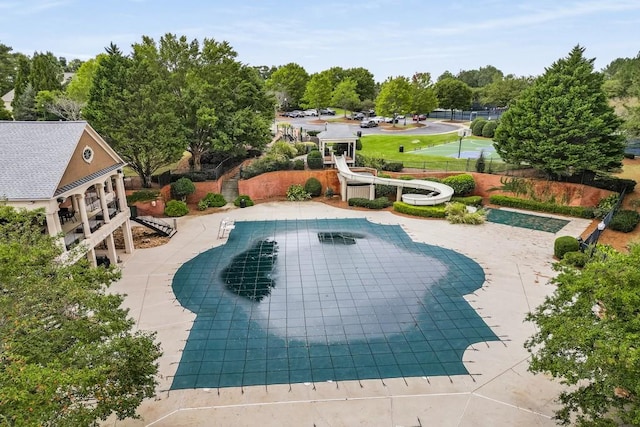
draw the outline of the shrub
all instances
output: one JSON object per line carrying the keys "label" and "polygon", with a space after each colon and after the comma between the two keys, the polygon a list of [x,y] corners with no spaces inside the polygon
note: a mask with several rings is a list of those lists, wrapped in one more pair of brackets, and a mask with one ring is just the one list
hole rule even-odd
{"label": "shrub", "polygon": [[485,124],[489,122],[483,118],[479,118],[481,119],[476,119],[474,124],[472,128],[471,129],[473,135],[476,136],[482,136],[482,132],[485,125]]}
{"label": "shrub", "polygon": [[203,211],[207,209],[208,208],[208,204],[203,200],[200,200],[197,204],[197,206],[198,210]]}
{"label": "shrub", "polygon": [[179,179],[175,182],[171,184],[171,193],[173,197],[182,201],[185,201],[187,196],[194,193],[196,189],[191,179],[184,177]]}
{"label": "shrub", "polygon": [[323,157],[321,152],[317,150],[312,150],[307,156],[307,164],[310,169],[322,169],[323,167]]}
{"label": "shrub", "polygon": [[321,195],[322,191],[322,185],[318,179],[314,177],[310,177],[305,183],[304,188],[305,191],[311,195],[311,197],[317,197]]}
{"label": "shrub", "polygon": [[314,137],[318,135],[318,134],[322,132],[323,131],[317,130],[307,130],[306,132],[308,136]]}
{"label": "shrub", "polygon": [[385,197],[381,197],[371,200],[364,198],[352,198],[348,200],[349,207],[350,206],[362,207],[372,209],[382,209],[390,206],[393,204]]}
{"label": "shrub", "polygon": [[548,202],[540,202],[527,199],[522,199],[508,196],[496,195],[490,197],[490,203],[498,205],[535,211],[554,213],[578,217],[590,219],[594,217],[594,209],[589,207],[560,205]]}
{"label": "shrub", "polygon": [[426,177],[422,180],[429,181],[438,183],[442,183],[442,179],[435,177]]}
{"label": "shrub", "polygon": [[303,186],[298,184],[293,184],[287,189],[286,196],[287,200],[292,201],[302,201],[310,199],[311,195],[307,192]]}
{"label": "shrub", "polygon": [[[308,145],[304,143],[298,142],[294,144],[294,148],[296,149],[296,155],[299,156],[303,155],[308,153],[309,149],[309,145]],[[314,146],[316,145],[314,144],[313,144]]]}
{"label": "shrub", "polygon": [[597,206],[594,211],[594,216],[601,219],[605,217],[615,206],[619,197],[619,194],[612,194],[605,197],[600,200]]}
{"label": "shrub", "polygon": [[[375,184],[375,194],[376,198],[383,197],[393,194],[396,192],[396,187],[391,185],[381,184]],[[378,173],[378,177],[385,178],[390,178],[391,176],[387,174],[382,173]]]}
{"label": "shrub", "polygon": [[281,170],[289,170],[291,166],[291,162],[285,155],[273,153],[275,154],[269,154],[252,162],[251,164],[244,167],[241,174],[241,178],[247,179],[264,173]]}
{"label": "shrub", "polygon": [[613,217],[609,225],[612,230],[619,231],[627,233],[633,231],[637,225],[640,220],[640,215],[638,212],[630,210],[619,210]]}
{"label": "shrub", "polygon": [[495,133],[495,131],[498,125],[497,121],[487,121],[483,127],[482,130],[482,136],[488,138],[493,138]]}
{"label": "shrub", "polygon": [[437,218],[445,218],[445,205],[427,206],[418,206],[410,205],[400,201],[393,202],[393,207],[394,211],[410,215],[422,217]]}
{"label": "shrub", "polygon": [[465,197],[452,197],[451,201],[461,203],[465,205],[470,206],[480,207],[482,204],[482,197],[480,196],[469,196]]}
{"label": "shrub", "polygon": [[205,203],[207,208],[208,207],[220,207],[224,206],[228,203],[227,202],[222,194],[216,193],[207,193],[207,195],[200,201]]}
{"label": "shrub", "polygon": [[127,205],[131,205],[137,202],[153,201],[160,197],[160,192],[157,190],[140,190],[136,191],[127,197]]}
{"label": "shrub", "polygon": [[579,268],[583,268],[589,260],[589,254],[579,251],[572,251],[565,253],[562,259],[562,264],[564,264]]}
{"label": "shrub", "polygon": [[472,175],[468,174],[462,174],[450,176],[442,180],[442,184],[443,183],[453,188],[455,196],[464,196],[472,192],[475,188],[475,181]]}
{"label": "shrub", "polygon": [[303,170],[305,169],[305,165],[304,160],[300,159],[295,159],[292,164],[292,168],[295,170]]}
{"label": "shrub", "polygon": [[467,208],[467,206],[462,203],[456,202],[451,203],[447,203],[445,207],[445,214],[448,221],[453,224],[481,224],[485,222],[486,213],[482,210],[477,210],[471,213]]}
{"label": "shrub", "polygon": [[335,194],[333,188],[329,187],[328,186],[325,192],[325,197],[328,198],[332,198],[334,195]]}
{"label": "shrub", "polygon": [[563,259],[564,255],[569,252],[579,251],[579,244],[578,240],[574,237],[570,236],[561,236],[555,239],[554,246],[554,256],[559,259]]}
{"label": "shrub", "polygon": [[624,158],[631,159],[635,159],[635,154],[633,153],[625,152],[624,154]]}
{"label": "shrub", "polygon": [[245,206],[249,207],[254,205],[254,203],[248,195],[239,195],[234,201],[234,206],[239,207],[241,203],[242,200],[244,200]]}
{"label": "shrub", "polygon": [[475,166],[476,172],[480,173],[484,173],[484,172],[486,165],[484,154],[485,153],[482,149],[478,158],[475,163]]}
{"label": "shrub", "polygon": [[166,205],[164,212],[165,215],[171,217],[180,217],[186,215],[189,211],[187,205],[184,201],[174,200],[170,200]]}
{"label": "shrub", "polygon": [[271,147],[269,151],[269,155],[284,156],[288,159],[292,159],[299,153],[295,146],[287,142],[283,141],[279,141],[274,143]]}
{"label": "shrub", "polygon": [[382,170],[387,171],[396,172],[400,172],[403,168],[403,163],[401,162],[385,162],[382,166]]}
{"label": "shrub", "polygon": [[362,143],[360,138],[359,137],[356,141],[356,150],[358,151],[362,150]]}

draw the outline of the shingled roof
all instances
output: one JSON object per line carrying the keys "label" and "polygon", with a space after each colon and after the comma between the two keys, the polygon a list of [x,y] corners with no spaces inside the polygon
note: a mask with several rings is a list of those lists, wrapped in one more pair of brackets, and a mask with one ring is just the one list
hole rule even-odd
{"label": "shingled roof", "polygon": [[38,122],[0,121],[0,198],[6,198],[10,200],[39,200],[53,198],[57,188],[84,131],[88,123],[84,121],[66,122]]}

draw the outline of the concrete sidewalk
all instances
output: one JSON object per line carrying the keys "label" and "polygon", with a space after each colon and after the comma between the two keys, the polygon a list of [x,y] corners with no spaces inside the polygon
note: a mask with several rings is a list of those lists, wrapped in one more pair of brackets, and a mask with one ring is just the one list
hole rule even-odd
{"label": "concrete sidewalk", "polygon": [[[415,219],[384,212],[341,209],[314,202],[279,202],[261,204],[245,209],[233,209],[215,214],[179,218],[177,233],[167,245],[137,251],[123,262],[122,279],[112,287],[114,291],[127,294],[125,303],[140,330],[156,331],[164,353],[159,362],[160,375],[157,397],[143,403],[139,409],[140,420],[110,421],[104,424],[111,426],[353,426],[503,426],[526,425],[553,426],[553,411],[558,408],[554,400],[561,390],[559,385],[540,375],[535,376],[527,372],[528,355],[522,343],[535,332],[532,324],[523,322],[524,316],[554,290],[547,282],[554,273],[551,268],[554,240],[559,235],[580,235],[591,221],[574,219],[557,234],[488,223],[479,226],[453,225],[441,220]],[[366,217],[371,222],[382,224],[399,224],[413,240],[452,249],[472,258],[484,268],[487,279],[483,288],[465,297],[502,341],[473,344],[466,350],[463,361],[471,375],[295,384],[215,389],[169,390],[195,315],[182,307],[175,299],[171,287],[173,275],[182,264],[202,252],[225,242],[217,238],[219,224],[225,216],[237,220],[257,220]]]}

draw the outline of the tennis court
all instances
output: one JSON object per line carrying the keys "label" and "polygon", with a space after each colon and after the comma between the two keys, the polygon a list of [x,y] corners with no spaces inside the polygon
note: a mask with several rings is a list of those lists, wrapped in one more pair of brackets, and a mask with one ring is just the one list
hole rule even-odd
{"label": "tennis court", "polygon": [[486,139],[481,139],[463,138],[461,146],[459,141],[433,146],[414,151],[411,154],[420,154],[432,156],[440,156],[458,158],[458,154],[460,150],[459,158],[466,158],[475,159],[479,157],[481,152],[484,152],[485,159],[501,160],[500,156],[495,151],[492,140]]}

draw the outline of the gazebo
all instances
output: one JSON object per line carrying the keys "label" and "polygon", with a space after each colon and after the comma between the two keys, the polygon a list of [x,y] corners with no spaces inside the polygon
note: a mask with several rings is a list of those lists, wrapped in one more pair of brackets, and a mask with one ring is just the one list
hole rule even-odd
{"label": "gazebo", "polygon": [[323,131],[317,135],[319,139],[319,149],[323,156],[323,165],[333,167],[334,163],[333,155],[343,155],[348,166],[352,167],[355,166],[356,152],[356,143],[358,136],[352,131],[348,125],[342,125],[337,124],[329,126]]}

